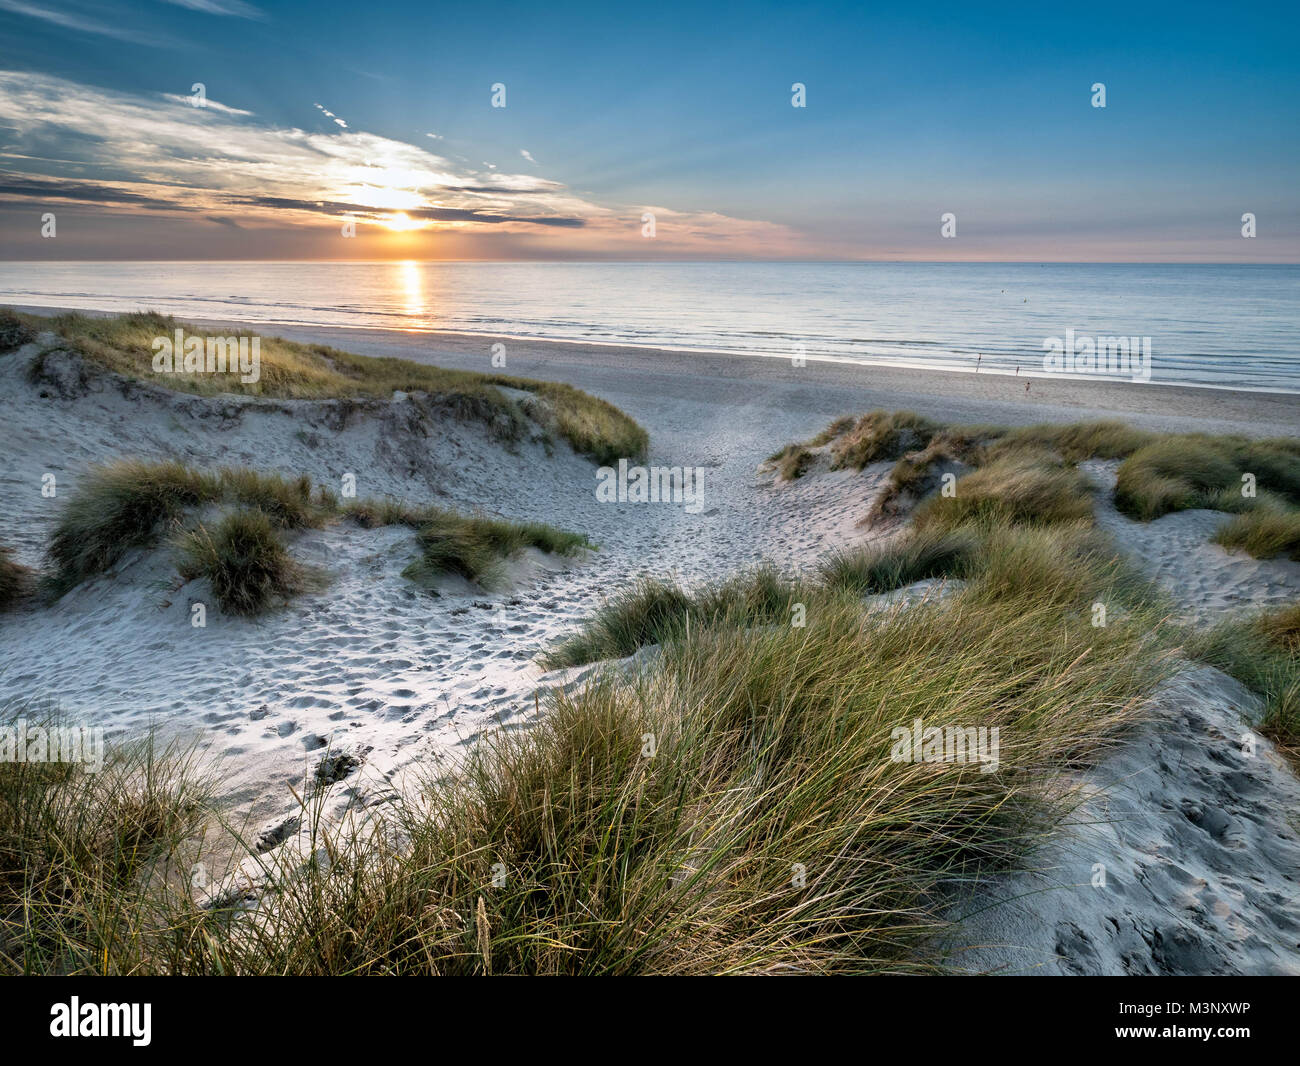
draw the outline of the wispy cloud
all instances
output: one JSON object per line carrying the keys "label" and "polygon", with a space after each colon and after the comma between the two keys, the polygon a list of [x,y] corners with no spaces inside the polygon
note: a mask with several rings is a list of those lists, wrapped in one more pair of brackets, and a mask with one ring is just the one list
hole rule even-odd
{"label": "wispy cloud", "polygon": [[249,19],[266,19],[266,13],[242,0],[164,0],[164,2],[196,11],[219,16],[231,16]]}
{"label": "wispy cloud", "polygon": [[527,149],[521,149],[520,153],[523,158],[532,164],[537,165],[536,161]]}
{"label": "wispy cloud", "polygon": [[146,44],[162,44],[161,39],[127,28],[110,24],[74,11],[63,10],[19,0],[0,0],[0,10],[37,19],[66,30],[105,36],[116,39]]}
{"label": "wispy cloud", "polygon": [[201,105],[195,105],[193,97],[181,94],[169,94],[163,94],[163,99],[176,103],[183,104],[194,107],[200,106],[205,109],[210,109],[225,114],[235,116],[252,116],[253,112],[235,108],[205,97]]}

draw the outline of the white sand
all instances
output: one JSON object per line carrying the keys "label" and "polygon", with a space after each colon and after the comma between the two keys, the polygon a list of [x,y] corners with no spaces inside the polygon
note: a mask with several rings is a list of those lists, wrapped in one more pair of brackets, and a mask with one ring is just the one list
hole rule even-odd
{"label": "white sand", "polygon": [[[390,495],[550,523],[589,534],[602,550],[560,568],[538,567],[511,592],[491,594],[465,587],[433,598],[399,576],[416,551],[410,531],[339,525],[297,537],[291,550],[333,575],[327,587],[255,622],[224,618],[212,608],[206,630],[189,625],[189,603],[210,598],[200,582],[180,587],[166,549],[132,553],[111,573],[82,585],[52,607],[36,606],[0,618],[0,700],[54,698],[72,721],[103,725],[121,738],[147,729],[198,738],[224,760],[223,793],[237,815],[272,830],[294,814],[289,786],[313,775],[327,746],[363,761],[330,791],[333,804],[382,799],[403,766],[451,760],[487,728],[528,720],[541,674],[533,658],[613,592],[642,574],[674,574],[689,582],[719,577],[760,559],[798,568],[853,540],[880,475],[824,474],[781,486],[755,471],[778,446],[814,435],[832,416],[880,407],[910,407],[934,418],[1021,423],[1118,416],[1151,428],[1271,434],[1300,431],[1300,399],[1140,386],[1036,382],[1029,397],[1015,381],[818,364],[796,370],[769,361],[511,342],[509,373],[573,382],[621,406],[651,431],[652,463],[705,468],[704,507],[695,515],[680,505],[598,504],[594,466],[560,446],[550,458],[536,442],[509,453],[479,426],[453,421],[415,397],[360,405],[200,398],[122,382],[62,357],[49,381],[34,387],[24,377],[34,347],[0,359],[0,476],[7,491],[0,536],[26,564],[38,565],[60,502],[40,496],[41,475],[55,473],[61,500],[72,493],[88,465],[122,456],[274,469],[337,486],[343,472],[357,473],[360,495]],[[985,947],[962,955],[971,969],[1061,972],[1291,972],[1297,961],[1295,781],[1264,741],[1250,763],[1233,748],[1253,699],[1215,671],[1196,670],[1163,692],[1150,730],[1081,781],[1105,824],[1096,836],[1065,833],[1034,861],[1046,872],[989,886],[990,903],[1032,890],[1031,902],[985,911],[972,927]],[[1212,519],[1197,511],[1143,526],[1102,509],[1102,523],[1167,585],[1184,607],[1206,617],[1233,606],[1297,596],[1300,563],[1252,561],[1207,544]],[[486,343],[425,336],[319,330],[297,335],[363,351],[486,370]],[[1092,862],[1107,863],[1110,889],[1057,887],[1087,883]]]}

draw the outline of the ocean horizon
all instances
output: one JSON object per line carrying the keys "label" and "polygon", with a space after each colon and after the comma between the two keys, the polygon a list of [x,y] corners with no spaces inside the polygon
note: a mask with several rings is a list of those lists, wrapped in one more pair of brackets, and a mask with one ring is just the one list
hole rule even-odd
{"label": "ocean horizon", "polygon": [[1300,265],[965,262],[462,262],[404,261],[0,262],[0,304],[120,312],[147,309],[183,317],[311,327],[387,329],[600,344],[957,371],[1041,375],[1053,339],[1119,337],[1148,345],[1150,383],[1300,393]]}

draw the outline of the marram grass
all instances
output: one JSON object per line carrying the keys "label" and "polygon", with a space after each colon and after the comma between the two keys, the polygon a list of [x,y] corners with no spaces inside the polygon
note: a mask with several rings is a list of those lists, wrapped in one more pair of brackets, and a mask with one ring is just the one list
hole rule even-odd
{"label": "marram grass", "polygon": [[[54,331],[86,358],[117,374],[207,396],[224,392],[278,398],[390,398],[395,391],[428,393],[465,419],[485,422],[494,433],[510,441],[521,437],[528,414],[575,449],[601,463],[644,457],[649,438],[643,428],[613,405],[569,385],[496,374],[452,370],[401,359],[364,357],[322,345],[305,344],[276,337],[260,337],[260,373],[257,382],[244,383],[238,375],[178,373],[161,376],[152,371],[153,343],[156,337],[171,337],[179,327],[190,337],[220,336],[233,332],[206,330],[151,311],[97,318],[75,313],[47,317],[25,314],[16,317],[28,331]],[[510,389],[530,394],[528,412],[501,390]]]}
{"label": "marram grass", "polygon": [[337,497],[304,476],[293,478],[241,468],[200,471],[176,462],[150,463],[137,460],[123,460],[90,470],[64,505],[47,549],[55,571],[46,580],[47,591],[59,597],[84,580],[111,569],[133,548],[148,548],[168,538],[179,551],[182,578],[207,578],[222,609],[230,614],[255,615],[316,583],[315,577],[293,561],[285,545],[284,533],[348,517],[365,527],[403,523],[415,530],[418,554],[407,575],[422,582],[448,572],[474,580],[489,579],[506,560],[526,546],[565,556],[592,546],[585,536],[540,523],[461,515],[447,509],[389,499],[339,502]]}

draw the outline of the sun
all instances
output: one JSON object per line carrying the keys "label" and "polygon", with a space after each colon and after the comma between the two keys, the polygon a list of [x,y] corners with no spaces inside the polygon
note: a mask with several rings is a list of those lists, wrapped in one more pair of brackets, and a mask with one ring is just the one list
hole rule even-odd
{"label": "sun", "polygon": [[419,220],[413,219],[403,212],[399,212],[380,220],[381,224],[390,231],[403,232],[422,228],[425,224]]}

